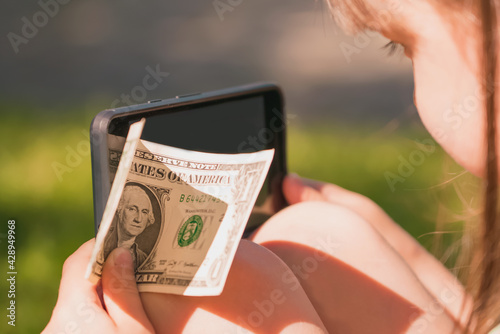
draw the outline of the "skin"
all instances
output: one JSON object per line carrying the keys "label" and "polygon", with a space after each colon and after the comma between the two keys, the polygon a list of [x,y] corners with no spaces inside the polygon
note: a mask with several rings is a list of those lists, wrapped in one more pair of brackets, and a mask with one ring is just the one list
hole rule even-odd
{"label": "skin", "polygon": [[[327,202],[342,207],[351,211],[367,222],[384,240],[388,245],[393,248],[411,269],[423,285],[434,298],[438,299],[441,304],[453,318],[460,319],[464,324],[470,305],[470,301],[466,295],[463,287],[451,273],[407,232],[387,215],[378,205],[368,198],[335,185],[301,178],[295,175],[285,177],[284,184],[284,193],[288,202],[292,204],[315,201]],[[462,312],[463,303],[466,309]]]}
{"label": "skin", "polygon": [[[326,333],[326,330],[296,278],[287,266],[274,254],[265,248],[247,240],[241,240],[222,295],[213,297],[187,297],[169,294],[139,293],[135,280],[132,259],[127,249],[117,248],[112,252],[104,265],[101,284],[93,285],[83,277],[95,242],[94,238],[83,245],[65,261],[60,286],[58,300],[49,323],[42,333],[46,334],[71,332],[92,333],[207,333],[306,333],[315,334]],[[283,277],[287,278],[285,284]]]}
{"label": "skin", "polygon": [[206,333],[210,334],[229,333],[326,333],[326,330],[303,289],[289,268],[274,254],[267,249],[247,240],[242,240],[239,246],[225,285],[224,290],[220,296],[208,297],[191,297],[168,294],[146,293],[141,294],[144,307],[158,333]]}
{"label": "skin", "polygon": [[94,285],[84,278],[87,265],[90,259],[95,240],[93,239],[83,245],[65,261],[63,268],[58,299],[51,318],[42,334],[63,333],[131,333],[145,334],[154,333],[154,329],[145,312],[136,286],[131,255],[126,249],[118,248],[111,253],[103,268],[102,279],[99,285]]}
{"label": "skin", "polygon": [[[277,214],[252,236],[253,242],[243,240],[240,245],[223,294],[216,297],[191,298],[162,294],[142,294],[139,302],[131,279],[127,295],[113,295],[108,283],[114,271],[103,272],[104,307],[98,303],[96,288],[81,281],[83,264],[89,259],[80,250],[67,261],[61,282],[60,297],[47,328],[59,328],[77,316],[71,312],[80,299],[89,297],[99,310],[100,326],[88,331],[97,333],[107,327],[116,332],[119,325],[125,334],[131,325],[144,331],[195,333],[210,330],[215,333],[252,331],[265,333],[278,332],[301,333],[323,332],[380,333],[453,333],[467,315],[467,306],[460,319],[461,304],[469,299],[450,273],[369,199],[336,186],[288,176],[284,184],[284,194],[292,206]],[[481,91],[480,58],[477,52],[481,38],[479,26],[468,8],[430,0],[417,1],[359,0],[364,9],[353,14],[340,10],[345,27],[369,28],[404,46],[406,56],[412,60],[415,83],[415,103],[423,122],[433,137],[457,162],[476,175],[484,175],[484,95]],[[255,328],[248,324],[248,317],[253,310],[253,302],[266,299],[276,289],[286,293],[286,302],[275,306],[275,310],[262,326]],[[338,8],[356,8],[352,2],[332,0]],[[115,279],[130,277],[123,270]],[[72,288],[68,282],[79,283]]]}
{"label": "skin", "polygon": [[[275,215],[251,236],[253,241],[266,247],[276,254],[293,270],[328,331],[332,333],[350,332],[355,333],[377,332],[384,333],[458,333],[460,307],[464,296],[463,289],[448,271],[384,213],[380,208],[366,198],[333,185],[287,176],[284,186],[284,193],[288,201],[295,204]],[[311,253],[317,251],[324,253],[325,260],[318,261],[315,267],[310,264]],[[370,217],[370,222],[363,218],[364,214]]]}
{"label": "skin", "polygon": [[[477,53],[481,37],[479,27],[468,8],[429,1],[402,1],[395,4],[388,1],[366,0],[361,2],[367,11],[358,11],[356,15],[342,12],[348,19],[345,26],[354,28],[373,27],[387,38],[403,45],[405,54],[412,61],[415,83],[414,100],[422,120],[433,137],[457,162],[476,175],[484,175],[485,146],[484,141],[485,126],[484,95],[481,91],[480,58]],[[426,291],[417,292],[420,296],[411,293],[407,298],[419,305],[415,299],[425,294],[439,302],[445,310],[441,315],[463,323],[467,316],[469,301],[462,288],[450,273],[369,199],[336,186],[292,178],[285,180],[284,191],[290,203],[315,200],[341,206],[363,218],[404,261],[398,264],[394,263],[383,273],[402,276],[408,267]],[[277,254],[281,254],[283,246],[276,242],[276,225],[283,224],[275,219],[266,224],[254,237],[255,241],[267,246]],[[359,259],[346,257],[346,261],[367,274],[371,263],[363,263],[371,255],[356,247],[351,255],[363,257]],[[308,231],[298,230],[290,240],[313,247]],[[290,256],[286,253],[282,257],[290,267],[300,263],[300,255]],[[344,234],[347,230],[343,226],[330,227],[327,223],[321,230]],[[368,274],[381,283],[386,279],[375,272]],[[335,324],[322,317],[327,329],[332,330]],[[321,296],[313,303],[319,311],[323,302]],[[390,256],[391,251],[386,248],[384,257]],[[309,282],[304,282],[304,289],[308,292]],[[308,217],[314,220],[315,214],[310,211]],[[361,316],[354,308],[350,314]],[[430,326],[441,326],[431,320]],[[464,312],[460,312],[465,301]],[[335,0],[336,5],[344,2]]]}
{"label": "skin", "polygon": [[[386,37],[404,46],[405,55],[412,60],[415,83],[415,93],[414,98],[420,117],[432,136],[457,162],[476,175],[484,175],[485,146],[484,141],[485,126],[484,95],[481,91],[480,58],[477,53],[481,37],[479,27],[468,8],[430,1],[407,1],[393,2],[377,0],[360,1],[367,11],[358,11],[354,16],[347,11],[342,12],[346,28],[357,28],[372,27]],[[389,257],[392,251],[388,249],[382,250],[384,241],[403,259],[402,263],[394,263],[382,273],[393,275],[403,275],[408,268],[425,290],[418,292],[419,296],[412,294],[405,296],[419,306],[418,298],[425,294],[430,298],[439,302],[446,311],[440,316],[463,323],[468,311],[469,301],[462,288],[450,273],[369,199],[336,186],[292,178],[285,180],[284,191],[290,204],[305,201],[320,201],[341,206],[356,214],[383,236],[383,241],[379,246],[384,258]],[[283,245],[276,243],[276,231],[282,222],[275,219],[268,223],[253,237],[256,242],[266,245],[277,254],[283,253],[282,257],[290,267],[301,263],[300,255],[291,256],[282,250]],[[345,261],[366,273],[379,282],[384,282],[386,277],[368,272],[371,264],[362,262],[370,258],[370,254],[365,254],[362,249],[357,248],[352,251],[352,256],[361,256],[361,259],[346,257]],[[290,240],[315,247],[307,230],[298,230]],[[344,226],[331,227],[326,223],[321,230],[343,234],[348,232]],[[333,330],[336,324],[321,316],[328,330]],[[324,301],[320,298],[312,301],[318,311]],[[306,292],[315,287],[306,288],[311,282],[303,282]],[[363,316],[352,309],[354,318]],[[310,211],[308,217],[313,220],[316,215]],[[429,326],[442,326],[430,320]],[[297,214],[287,217],[292,221]],[[345,2],[334,1],[338,6]],[[464,311],[460,313],[464,301]],[[347,6],[354,6],[350,1]]]}
{"label": "skin", "polygon": [[[422,121],[432,136],[457,162],[476,175],[484,175],[485,146],[484,142],[485,126],[484,95],[481,90],[481,58],[478,52],[482,38],[478,20],[471,12],[470,7],[464,6],[459,1],[457,6],[451,6],[449,2],[431,1],[415,1],[361,0],[368,12],[355,16],[343,13],[348,18],[346,26],[371,27],[389,39],[402,45],[406,56],[412,61],[415,86],[414,101]],[[353,5],[343,0],[330,0],[336,4]]]}

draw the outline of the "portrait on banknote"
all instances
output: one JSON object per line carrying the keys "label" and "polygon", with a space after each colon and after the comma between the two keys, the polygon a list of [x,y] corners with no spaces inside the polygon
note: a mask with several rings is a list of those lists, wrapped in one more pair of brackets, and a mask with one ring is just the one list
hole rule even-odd
{"label": "portrait on banknote", "polygon": [[117,247],[124,247],[130,249],[133,261],[136,269],[140,267],[149,256],[157,241],[161,228],[162,221],[160,205],[154,192],[146,185],[135,182],[128,182],[125,186],[113,221],[104,241],[103,254],[105,260],[110,252]]}

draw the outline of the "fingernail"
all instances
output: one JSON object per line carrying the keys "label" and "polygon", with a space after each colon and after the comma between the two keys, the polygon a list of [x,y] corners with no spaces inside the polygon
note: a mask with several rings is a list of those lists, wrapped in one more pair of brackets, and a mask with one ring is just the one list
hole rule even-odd
{"label": "fingernail", "polygon": [[131,267],[132,265],[132,257],[129,250],[125,248],[122,247],[116,248],[113,253],[113,261],[115,265],[125,267]]}
{"label": "fingernail", "polygon": [[289,173],[288,175],[287,173],[287,177],[288,177],[295,180],[299,180],[301,179],[299,175],[296,173]]}

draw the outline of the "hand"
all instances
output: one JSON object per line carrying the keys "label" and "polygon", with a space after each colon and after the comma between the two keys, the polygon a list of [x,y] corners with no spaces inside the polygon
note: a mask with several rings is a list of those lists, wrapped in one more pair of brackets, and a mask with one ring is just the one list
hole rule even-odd
{"label": "hand", "polygon": [[101,284],[95,285],[84,278],[85,271],[91,255],[95,240],[93,239],[84,244],[65,261],[59,291],[58,300],[49,322],[42,334],[64,333],[154,333],[154,330],[144,310],[135,281],[131,255],[128,250],[121,248],[115,249],[109,256],[104,265]]}
{"label": "hand", "polygon": [[389,216],[374,202],[370,199],[362,195],[345,189],[339,186],[333,184],[302,178],[293,173],[285,177],[283,185],[283,191],[286,199],[290,205],[306,201],[323,201],[342,206],[356,213],[374,226],[378,230],[387,228],[391,229],[395,224]]}

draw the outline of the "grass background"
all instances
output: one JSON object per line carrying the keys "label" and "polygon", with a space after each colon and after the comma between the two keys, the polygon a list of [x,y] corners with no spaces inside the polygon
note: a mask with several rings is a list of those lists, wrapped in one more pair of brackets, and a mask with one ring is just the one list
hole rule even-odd
{"label": "grass background", "polygon": [[[8,219],[16,219],[16,268],[18,273],[16,285],[17,325],[15,329],[7,326],[4,318],[0,326],[0,333],[33,333],[41,331],[49,319],[57,297],[57,291],[63,262],[77,247],[94,236],[90,155],[87,136],[92,113],[87,110],[72,112],[70,116],[52,113],[28,114],[18,106],[3,106],[13,112],[3,118],[0,128],[0,140],[3,144],[0,153],[0,206],[3,225],[0,236],[0,246],[6,255],[6,223]],[[419,123],[397,128],[331,122],[304,122],[294,119],[288,130],[288,162],[290,170],[302,176],[328,181],[361,193],[373,199],[427,248],[433,243],[429,233],[435,230],[435,222],[443,210],[457,212],[461,201],[456,195],[456,187],[452,183],[443,181],[460,176],[461,168],[450,163],[441,149],[437,146],[410,175],[391,190],[383,173],[390,172],[397,174],[402,159],[409,159],[411,153],[422,149],[416,142],[432,138]],[[75,160],[69,170],[59,180],[53,167],[54,163],[66,164],[67,154],[72,150],[79,152],[80,161]],[[7,291],[6,280],[1,281],[2,296]],[[6,258],[0,267],[7,273]],[[449,221],[461,223],[452,217]],[[442,165],[448,165],[445,173]]]}

